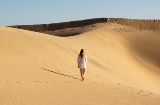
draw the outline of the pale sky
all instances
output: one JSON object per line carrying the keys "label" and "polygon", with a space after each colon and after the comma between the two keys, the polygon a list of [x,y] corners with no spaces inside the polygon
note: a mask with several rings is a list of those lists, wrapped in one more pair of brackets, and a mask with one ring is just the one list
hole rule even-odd
{"label": "pale sky", "polygon": [[0,0],[0,26],[15,25],[39,24],[55,23],[60,22],[65,22],[70,21],[87,19],[94,18],[121,18],[142,19],[160,19],[160,0]]}

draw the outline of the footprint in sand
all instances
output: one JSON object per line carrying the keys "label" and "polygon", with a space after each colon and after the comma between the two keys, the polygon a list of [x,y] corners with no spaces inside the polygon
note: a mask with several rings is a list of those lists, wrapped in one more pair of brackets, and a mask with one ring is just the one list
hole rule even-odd
{"label": "footprint in sand", "polygon": [[127,88],[131,89],[133,88],[129,87]]}
{"label": "footprint in sand", "polygon": [[43,68],[40,69],[46,70],[49,71],[47,69]]}
{"label": "footprint in sand", "polygon": [[18,83],[22,83],[19,81],[15,82]]}
{"label": "footprint in sand", "polygon": [[41,83],[39,81],[35,81],[35,83]]}
{"label": "footprint in sand", "polygon": [[63,76],[68,76],[64,74]]}
{"label": "footprint in sand", "polygon": [[142,92],[144,91],[140,90],[138,91]]}
{"label": "footprint in sand", "polygon": [[149,93],[151,95],[155,95],[153,93]]}
{"label": "footprint in sand", "polygon": [[95,76],[99,77],[101,76],[97,75]]}

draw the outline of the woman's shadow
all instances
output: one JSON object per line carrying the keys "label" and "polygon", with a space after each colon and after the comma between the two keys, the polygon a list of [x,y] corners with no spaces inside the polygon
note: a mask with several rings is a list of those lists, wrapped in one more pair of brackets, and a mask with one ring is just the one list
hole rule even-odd
{"label": "woman's shadow", "polygon": [[71,78],[75,79],[79,79],[78,78],[68,75],[61,73],[50,70],[44,68],[40,68],[42,69],[46,71],[47,71],[57,74]]}

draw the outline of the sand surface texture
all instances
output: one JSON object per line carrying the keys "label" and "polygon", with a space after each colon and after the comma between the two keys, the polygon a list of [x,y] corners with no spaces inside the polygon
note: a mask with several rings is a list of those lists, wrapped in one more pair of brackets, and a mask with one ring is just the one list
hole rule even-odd
{"label": "sand surface texture", "polygon": [[[151,24],[152,20],[147,23],[140,23],[144,27],[148,27],[143,29],[130,24],[120,24],[116,22],[110,22],[96,23],[83,26],[73,27],[69,27],[53,31],[63,35],[72,31],[76,32],[68,37],[61,37],[53,35],[44,34],[45,32],[41,33],[9,27],[0,27],[0,105],[160,105],[160,37],[159,26],[155,27],[155,24]],[[86,72],[84,81],[81,81],[80,72],[77,66],[76,60],[81,48],[85,50],[88,60]],[[148,25],[153,25],[154,29],[152,31]]]}

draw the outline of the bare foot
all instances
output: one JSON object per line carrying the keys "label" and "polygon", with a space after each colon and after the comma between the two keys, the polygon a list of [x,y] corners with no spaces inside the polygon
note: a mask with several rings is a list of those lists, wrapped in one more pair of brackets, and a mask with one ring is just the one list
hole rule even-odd
{"label": "bare foot", "polygon": [[84,77],[82,77],[81,81],[84,81]]}

